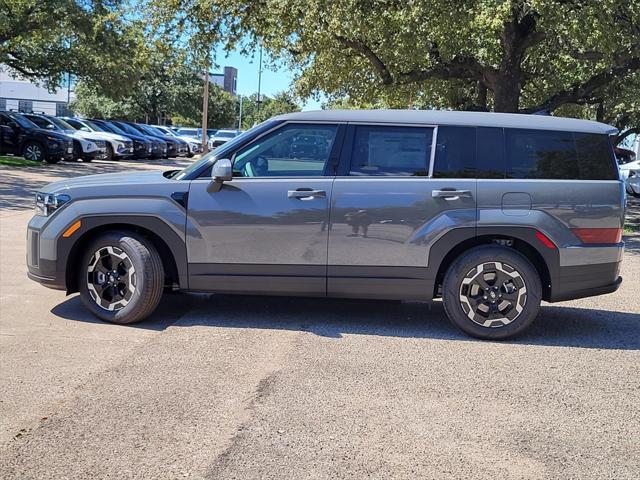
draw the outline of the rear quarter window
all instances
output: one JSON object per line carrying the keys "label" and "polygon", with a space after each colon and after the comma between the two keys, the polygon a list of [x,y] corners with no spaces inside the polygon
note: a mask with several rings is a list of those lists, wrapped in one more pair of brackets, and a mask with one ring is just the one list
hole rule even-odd
{"label": "rear quarter window", "polygon": [[618,171],[610,139],[608,135],[576,133],[575,140],[578,156],[579,178],[586,180],[618,180]]}

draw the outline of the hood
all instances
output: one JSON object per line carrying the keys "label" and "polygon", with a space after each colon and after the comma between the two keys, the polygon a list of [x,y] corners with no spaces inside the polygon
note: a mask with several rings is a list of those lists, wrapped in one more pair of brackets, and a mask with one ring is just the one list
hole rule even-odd
{"label": "hood", "polygon": [[41,134],[55,138],[62,141],[66,141],[70,140],[70,135],[66,134],[62,132],[39,128],[33,128],[28,131],[38,134]]}
{"label": "hood", "polygon": [[201,140],[196,137],[193,137],[181,135],[177,137],[185,142],[189,143],[193,143],[200,144],[201,142]]}
{"label": "hood", "polygon": [[70,193],[75,190],[88,189],[92,192],[93,196],[99,196],[101,190],[111,187],[121,187],[125,189],[131,194],[131,186],[157,183],[171,181],[164,176],[162,171],[133,172],[91,175],[65,179],[47,185],[40,190],[45,193]]}
{"label": "hood", "polygon": [[76,130],[65,130],[58,133],[63,133],[68,136],[73,138],[87,140],[89,141],[104,140],[93,134],[97,132],[87,132]]}
{"label": "hood", "polygon": [[118,134],[107,132],[91,131],[93,132],[86,132],[88,133],[95,138],[98,138],[106,140],[113,140],[121,142],[126,142],[130,141],[129,139],[125,137]]}

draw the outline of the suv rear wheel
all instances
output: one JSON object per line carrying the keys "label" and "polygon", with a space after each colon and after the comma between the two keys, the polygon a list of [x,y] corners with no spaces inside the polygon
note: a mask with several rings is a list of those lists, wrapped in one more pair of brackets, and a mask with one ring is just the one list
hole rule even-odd
{"label": "suv rear wheel", "polygon": [[451,322],[466,333],[477,338],[498,340],[508,338],[519,334],[531,324],[538,314],[542,295],[541,281],[535,268],[528,259],[515,250],[497,246],[481,246],[469,250],[456,259],[446,273],[443,284],[443,301],[446,313]]}
{"label": "suv rear wheel", "polygon": [[161,298],[164,284],[164,270],[159,254],[151,242],[134,233],[113,231],[103,234],[90,243],[83,256],[79,274],[79,288],[81,298],[84,304],[94,315],[106,321],[121,324],[128,324],[143,320],[155,310]]}

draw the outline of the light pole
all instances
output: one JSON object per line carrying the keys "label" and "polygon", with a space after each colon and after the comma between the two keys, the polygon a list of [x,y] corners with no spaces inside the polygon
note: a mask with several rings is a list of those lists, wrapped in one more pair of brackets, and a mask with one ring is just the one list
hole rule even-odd
{"label": "light pole", "polygon": [[241,130],[242,130],[242,114],[243,100],[243,96],[241,95],[239,95],[239,103],[240,101],[239,108],[239,112],[238,129]]}
{"label": "light pole", "polygon": [[205,63],[205,74],[204,78],[203,99],[202,126],[202,149],[203,153],[207,153],[208,145],[207,140],[207,133],[208,107],[208,96],[210,75],[209,72],[209,53],[207,53]]}
{"label": "light pole", "polygon": [[258,119],[259,117],[261,101],[261,85],[262,63],[262,57],[263,49],[262,44],[260,44],[259,56],[259,60],[258,83],[257,96],[256,100],[257,108],[256,106],[257,114]]}

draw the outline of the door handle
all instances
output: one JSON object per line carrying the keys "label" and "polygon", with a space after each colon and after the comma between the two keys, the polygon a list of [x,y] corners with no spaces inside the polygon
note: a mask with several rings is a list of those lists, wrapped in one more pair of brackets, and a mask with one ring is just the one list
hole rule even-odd
{"label": "door handle", "polygon": [[299,189],[295,190],[288,190],[288,198],[297,199],[326,198],[326,191],[322,190],[304,189]]}
{"label": "door handle", "polygon": [[432,198],[441,198],[447,200],[456,200],[462,197],[466,197],[471,198],[471,190],[443,189],[441,190],[432,190]]}

